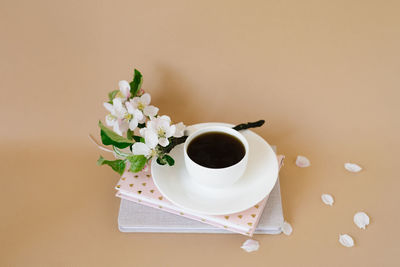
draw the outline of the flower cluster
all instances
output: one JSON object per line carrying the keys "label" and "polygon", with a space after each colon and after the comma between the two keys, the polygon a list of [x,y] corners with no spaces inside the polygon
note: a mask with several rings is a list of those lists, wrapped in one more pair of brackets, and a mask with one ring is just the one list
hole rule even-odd
{"label": "flower cluster", "polygon": [[[146,93],[141,89],[142,79],[141,73],[136,69],[132,83],[124,80],[119,82],[119,89],[109,93],[109,101],[103,104],[105,108],[109,111],[105,118],[106,125],[113,128],[110,130],[100,123],[102,141],[104,145],[112,145],[114,151],[119,159],[115,161],[109,161],[105,160],[101,157],[98,162],[101,165],[105,164],[109,165],[115,170],[120,173],[122,172],[121,168],[125,169],[125,163],[129,162],[131,166],[130,170],[135,172],[140,171],[151,158],[156,157],[159,163],[173,165],[174,163],[173,159],[167,155],[165,148],[170,144],[172,139],[184,136],[185,125],[181,122],[177,124],[172,124],[169,116],[157,114],[160,109],[150,104],[151,98],[150,94]],[[130,147],[130,153],[125,153],[119,149]]]}

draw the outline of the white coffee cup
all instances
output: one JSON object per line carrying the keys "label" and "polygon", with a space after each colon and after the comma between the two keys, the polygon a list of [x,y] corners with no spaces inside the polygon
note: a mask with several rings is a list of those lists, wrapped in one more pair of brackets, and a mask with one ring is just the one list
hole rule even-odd
{"label": "white coffee cup", "polygon": [[[209,126],[198,130],[189,135],[184,145],[184,157],[186,168],[189,174],[195,182],[202,185],[210,187],[214,187],[219,188],[231,185],[237,181],[241,177],[245,171],[247,166],[249,147],[248,143],[246,139],[242,134],[235,130],[231,128],[223,126]],[[219,132],[223,133],[228,134],[237,138],[244,145],[245,149],[245,154],[243,158],[237,163],[231,166],[223,168],[210,168],[202,166],[192,160],[188,155],[187,151],[188,147],[193,139],[200,135],[204,134],[210,132]]]}

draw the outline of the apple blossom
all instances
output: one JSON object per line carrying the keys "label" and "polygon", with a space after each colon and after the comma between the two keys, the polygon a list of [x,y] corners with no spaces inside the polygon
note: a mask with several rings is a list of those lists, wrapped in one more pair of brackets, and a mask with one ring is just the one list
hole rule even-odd
{"label": "apple blossom", "polygon": [[127,110],[122,104],[122,102],[120,98],[114,98],[113,100],[113,104],[108,103],[104,103],[104,107],[111,113],[106,116],[106,124],[113,127],[114,132],[122,136],[128,129],[129,127],[129,118],[130,118],[129,114]]}
{"label": "apple blossom", "polygon": [[154,139],[154,136],[156,136],[158,141],[156,142],[159,144],[164,147],[166,147],[169,143],[169,142],[168,138],[172,137],[175,133],[176,129],[176,125],[169,125],[171,124],[171,120],[169,116],[164,115],[156,118],[152,118],[147,124],[146,130],[142,131],[144,134],[145,139],[150,138]]}
{"label": "apple blossom", "polygon": [[129,101],[133,106],[133,107],[138,109],[143,112],[144,115],[151,118],[157,115],[159,109],[157,107],[150,105],[151,99],[151,98],[150,94],[146,93],[139,97],[135,97]]}
{"label": "apple blossom", "polygon": [[129,129],[133,131],[138,125],[138,123],[142,121],[144,117],[142,112],[139,110],[133,107],[133,106],[130,102],[126,102],[125,104],[127,109],[127,112],[130,114],[127,116],[129,120]]}

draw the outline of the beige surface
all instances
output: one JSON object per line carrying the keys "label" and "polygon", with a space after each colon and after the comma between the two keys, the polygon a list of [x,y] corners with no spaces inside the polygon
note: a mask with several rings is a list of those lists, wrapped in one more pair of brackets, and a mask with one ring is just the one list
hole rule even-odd
{"label": "beige surface", "polygon": [[[77,1],[2,1],[0,5],[0,109],[1,113],[0,198],[0,266],[210,266],[218,264],[236,266],[399,266],[399,174],[398,173],[399,137],[400,3],[396,1],[245,1]],[[258,252],[249,255],[239,248],[245,237],[237,235],[124,234],[117,231],[118,199],[114,197],[114,185],[119,177],[106,167],[97,167],[95,163],[100,152],[88,140],[87,133],[98,133],[96,124],[106,113],[101,104],[109,90],[116,89],[119,79],[129,79],[134,66],[139,68],[145,76],[144,86],[152,95],[161,112],[187,124],[211,121],[240,122],[265,118],[268,125],[256,131],[288,157],[281,178],[285,217],[295,227],[292,236],[256,236],[262,245]],[[366,231],[358,230],[352,222],[353,213],[363,209],[371,215],[372,222]],[[356,246],[350,249],[341,247],[337,241],[339,233],[349,233],[355,238]],[[312,166],[306,169],[295,168],[294,159],[299,153],[311,158]],[[344,171],[343,162],[354,161],[366,168],[358,175]],[[319,196],[325,192],[335,195],[336,202],[333,207],[323,206]]]}

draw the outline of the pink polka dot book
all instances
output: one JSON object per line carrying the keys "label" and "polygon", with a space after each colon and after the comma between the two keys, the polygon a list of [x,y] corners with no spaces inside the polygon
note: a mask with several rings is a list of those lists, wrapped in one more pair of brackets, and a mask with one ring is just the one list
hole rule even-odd
{"label": "pink polka dot book", "polygon": [[[122,176],[116,186],[117,191],[116,196],[121,198],[120,210],[118,220],[119,230],[122,232],[158,232],[181,233],[237,233],[249,236],[256,234],[277,234],[281,233],[281,226],[283,223],[283,218],[279,179],[277,181],[274,188],[267,197],[249,209],[237,213],[226,215],[206,215],[188,211],[174,204],[166,199],[159,191],[153,181],[150,170],[145,170],[138,173],[134,173],[126,171]],[[278,156],[278,160],[282,166],[284,156]]]}

